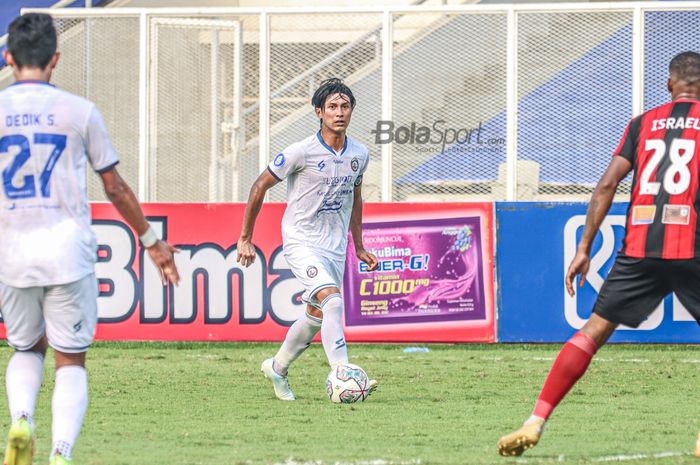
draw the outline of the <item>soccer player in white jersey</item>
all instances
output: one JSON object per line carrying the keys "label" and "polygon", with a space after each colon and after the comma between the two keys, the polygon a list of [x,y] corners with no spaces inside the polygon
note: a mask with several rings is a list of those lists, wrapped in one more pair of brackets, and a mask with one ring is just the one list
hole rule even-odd
{"label": "soccer player in white jersey", "polygon": [[[312,103],[322,126],[317,133],[288,147],[276,156],[252,186],[244,216],[241,235],[237,244],[238,262],[248,267],[255,259],[256,253],[252,241],[254,225],[267,190],[284,179],[288,180],[287,205],[282,222],[283,249],[286,260],[294,274],[302,283],[305,289],[302,299],[307,305],[305,314],[291,326],[281,347],[275,356],[262,362],[261,370],[272,383],[277,397],[282,400],[294,400],[294,395],[289,386],[287,375],[289,366],[303,353],[319,330],[326,355],[331,366],[349,362],[342,324],[343,306],[340,289],[344,271],[348,229],[352,232],[356,256],[373,270],[378,266],[376,257],[364,249],[362,238],[362,178],[370,160],[366,147],[345,135],[355,104],[355,99],[350,89],[339,79],[328,79],[322,83],[313,96]],[[376,389],[376,381],[371,380],[370,390]]]}
{"label": "soccer player in white jersey", "polygon": [[48,345],[54,349],[56,370],[52,404],[52,451],[49,460],[51,465],[72,464],[72,450],[80,430],[88,401],[88,385],[85,367],[85,353],[93,338],[97,319],[97,281],[94,270],[97,255],[96,238],[92,230],[86,186],[86,164],[90,164],[102,179],[106,195],[127,222],[139,235],[151,258],[161,271],[163,280],[177,284],[179,278],[172,254],[176,250],[158,238],[146,220],[132,191],[116,171],[118,160],[102,118],[93,103],[54,87],[49,82],[58,60],[56,32],[51,16],[43,14],[29,14],[17,18],[9,25],[5,60],[13,67],[16,83],[0,93],[0,171],[2,178],[0,197],[0,310],[6,326],[8,342],[15,350],[6,370],[6,388],[12,423],[4,460],[4,465],[31,465],[34,446],[33,418],[36,398],[41,385],[44,358]]}

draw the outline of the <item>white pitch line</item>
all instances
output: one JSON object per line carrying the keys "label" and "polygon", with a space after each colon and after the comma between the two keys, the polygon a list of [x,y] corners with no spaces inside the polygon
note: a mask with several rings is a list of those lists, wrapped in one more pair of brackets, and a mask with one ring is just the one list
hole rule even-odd
{"label": "white pitch line", "polygon": [[618,462],[622,462],[653,459],[661,459],[693,455],[689,453],[677,452],[659,452],[646,454],[642,453],[636,454],[622,454],[606,456],[592,457],[569,457],[561,455],[556,459],[516,459],[516,463],[522,464],[550,462],[551,463],[565,463],[569,461],[581,461],[597,463]]}
{"label": "white pitch line", "polygon": [[338,461],[332,462],[325,462],[321,460],[314,460],[301,462],[289,457],[285,462],[278,462],[273,465],[419,465],[422,463],[420,459],[415,459],[407,461],[394,461],[382,459],[365,460],[361,460],[349,462],[342,462]]}
{"label": "white pitch line", "polygon": [[607,456],[599,457],[591,459],[591,461],[596,462],[620,462],[625,461],[640,460],[652,458],[656,459],[663,458],[676,457],[686,455],[690,455],[689,453],[671,452],[658,452],[660,453],[646,454],[628,454],[630,455],[623,454],[611,456]]}

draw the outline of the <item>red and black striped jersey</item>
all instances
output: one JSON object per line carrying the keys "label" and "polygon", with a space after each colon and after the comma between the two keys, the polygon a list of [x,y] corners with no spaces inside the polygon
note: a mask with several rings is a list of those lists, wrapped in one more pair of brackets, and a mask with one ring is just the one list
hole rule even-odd
{"label": "red and black striped jersey", "polygon": [[678,99],[652,109],[630,121],[614,155],[623,157],[632,163],[634,172],[631,196],[627,217],[626,230],[622,251],[627,256],[643,258],[648,257],[668,259],[687,259],[700,256],[700,228],[698,222],[700,159],[700,100]]}

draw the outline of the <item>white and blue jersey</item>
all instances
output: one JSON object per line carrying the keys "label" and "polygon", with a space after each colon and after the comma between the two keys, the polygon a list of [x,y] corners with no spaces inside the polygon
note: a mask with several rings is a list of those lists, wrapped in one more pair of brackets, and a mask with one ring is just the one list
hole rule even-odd
{"label": "white and blue jersey", "polygon": [[338,260],[344,260],[347,246],[348,231],[354,196],[354,187],[362,182],[362,177],[369,163],[369,156],[366,147],[347,136],[342,151],[336,152],[322,140],[320,132],[288,147],[274,157],[268,168],[269,172],[280,181],[286,178],[288,182],[287,195],[287,205],[282,222],[282,234],[285,251],[296,246],[303,246],[325,257]]}
{"label": "white and blue jersey", "polygon": [[93,103],[43,82],[25,81],[15,84],[0,92],[0,171],[2,178],[0,197],[0,283],[20,288],[58,285],[74,282],[94,272],[96,257],[96,239],[91,227],[91,219],[86,186],[86,167],[88,163],[98,172],[113,168],[118,159],[101,116]]}

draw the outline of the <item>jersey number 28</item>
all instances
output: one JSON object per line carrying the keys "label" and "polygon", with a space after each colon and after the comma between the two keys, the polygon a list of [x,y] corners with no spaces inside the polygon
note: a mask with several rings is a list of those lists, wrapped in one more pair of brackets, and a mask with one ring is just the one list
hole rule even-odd
{"label": "jersey number 28", "polygon": [[[11,163],[2,173],[2,178],[5,195],[11,199],[19,199],[36,197],[36,183],[33,175],[25,175],[20,185],[14,185],[13,178],[17,172],[31,158],[30,143],[25,135],[16,134],[0,137],[0,154],[6,154],[11,147],[18,147],[19,151]],[[42,144],[53,145],[53,149],[47,160],[40,176],[40,190],[42,197],[50,198],[50,186],[49,182],[51,174],[59,158],[66,146],[66,136],[57,134],[37,133],[33,137],[33,144]]]}
{"label": "jersey number 28", "polygon": [[[678,138],[671,141],[669,153],[670,164],[663,177],[663,186],[665,191],[671,195],[681,194],[687,190],[690,185],[691,175],[688,165],[694,156],[696,143],[694,139],[682,139]],[[661,139],[647,139],[645,145],[645,151],[652,151],[651,157],[642,171],[641,176],[640,195],[658,195],[662,182],[650,181],[652,174],[656,171],[666,152],[666,142]]]}

